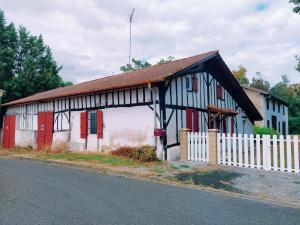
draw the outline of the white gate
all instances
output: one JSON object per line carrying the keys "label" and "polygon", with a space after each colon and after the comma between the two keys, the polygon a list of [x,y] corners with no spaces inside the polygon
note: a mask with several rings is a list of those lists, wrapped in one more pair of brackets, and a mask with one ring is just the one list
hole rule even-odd
{"label": "white gate", "polygon": [[188,160],[195,161],[204,162],[208,162],[208,153],[209,155],[208,146],[208,133],[189,132],[188,135]]}
{"label": "white gate", "polygon": [[278,138],[275,134],[272,138],[270,135],[261,135],[233,134],[221,134],[217,133],[217,146],[218,164],[230,165],[234,166],[255,168],[259,169],[292,172],[299,173],[299,143],[298,136],[293,136],[287,135],[285,139],[281,134]]}

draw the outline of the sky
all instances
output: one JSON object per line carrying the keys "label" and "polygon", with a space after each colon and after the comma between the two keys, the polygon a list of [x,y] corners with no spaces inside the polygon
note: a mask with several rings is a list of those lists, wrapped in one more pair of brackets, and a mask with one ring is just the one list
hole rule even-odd
{"label": "sky", "polygon": [[45,42],[52,49],[54,57],[58,64],[62,66],[60,73],[64,80],[76,83],[119,73],[119,67],[128,63],[129,35],[129,18],[132,8],[135,8],[132,29],[132,57],[154,63],[163,58],[173,56],[177,59],[187,57],[211,50],[218,50],[228,67],[233,70],[242,65],[247,68],[250,79],[259,71],[272,85],[281,80],[281,75],[285,74],[290,77],[291,83],[300,82],[300,74],[295,69],[295,55],[300,55],[300,16],[292,12],[292,6],[288,0],[209,0],[145,0],[141,1],[135,0],[42,0],[0,0],[0,7],[4,12],[8,22],[14,22],[16,26],[23,25],[34,35],[42,34]]}

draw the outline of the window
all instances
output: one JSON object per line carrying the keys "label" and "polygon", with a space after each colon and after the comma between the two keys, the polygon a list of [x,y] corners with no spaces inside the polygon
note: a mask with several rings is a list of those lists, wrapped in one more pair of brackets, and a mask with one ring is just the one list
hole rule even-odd
{"label": "window", "polygon": [[219,84],[217,86],[217,99],[223,99],[222,90],[222,86],[223,85]]}
{"label": "window", "polygon": [[284,120],[282,123],[282,131],[283,135],[286,135],[286,123]]}
{"label": "window", "polygon": [[277,117],[273,115],[272,116],[272,128],[276,130],[277,130]]}
{"label": "window", "polygon": [[278,121],[278,132],[280,132],[280,121]]}
{"label": "window", "polygon": [[275,102],[274,98],[272,102],[273,104],[273,111],[275,111]]}
{"label": "window", "polygon": [[267,120],[267,127],[270,128],[270,122],[271,121]]}
{"label": "window", "polygon": [[283,115],[285,115],[285,106],[283,104]]}
{"label": "window", "polygon": [[188,91],[192,91],[193,90],[192,77],[190,76],[186,76],[186,90]]}
{"label": "window", "polygon": [[90,111],[89,113],[88,120],[88,124],[89,134],[97,134],[97,116],[96,111]]}
{"label": "window", "polygon": [[280,114],[280,102],[278,102],[278,111]]}
{"label": "window", "polygon": [[269,110],[269,99],[266,99],[267,103],[267,110]]}

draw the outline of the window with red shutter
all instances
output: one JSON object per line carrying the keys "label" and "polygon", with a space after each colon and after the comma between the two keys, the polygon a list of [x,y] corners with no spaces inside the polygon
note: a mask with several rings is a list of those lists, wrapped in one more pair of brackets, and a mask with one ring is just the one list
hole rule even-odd
{"label": "window with red shutter", "polygon": [[192,132],[193,128],[192,123],[193,109],[187,109],[186,112],[186,128],[191,130]]}
{"label": "window with red shutter", "polygon": [[196,76],[194,77],[193,78],[193,90],[194,92],[198,92],[198,80]]}
{"label": "window with red shutter", "polygon": [[101,110],[97,110],[97,137],[100,139],[104,138],[103,137],[103,112]]}
{"label": "window with red shutter", "polygon": [[199,132],[199,112],[195,110],[193,112],[194,123],[193,126],[194,130],[192,131],[196,132]]}
{"label": "window with red shutter", "polygon": [[87,137],[88,128],[87,125],[87,112],[81,112],[80,115],[80,134],[81,138],[86,139]]}
{"label": "window with red shutter", "polygon": [[217,87],[217,98],[219,99],[223,99],[222,91],[222,87],[221,84],[218,84]]}

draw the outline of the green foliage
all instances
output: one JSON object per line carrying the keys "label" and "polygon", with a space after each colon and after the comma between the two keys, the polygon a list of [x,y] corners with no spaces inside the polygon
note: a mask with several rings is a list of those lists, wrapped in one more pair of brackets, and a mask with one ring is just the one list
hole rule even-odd
{"label": "green foliage", "polygon": [[300,0],[290,0],[289,2],[293,4],[294,4],[293,12],[294,11],[296,13],[300,14]]}
{"label": "green foliage", "polygon": [[114,155],[121,156],[129,158],[142,162],[148,162],[157,160],[155,149],[151,146],[147,145],[142,145],[144,146],[135,147],[131,147],[127,146],[121,147],[111,153]]}
{"label": "green foliage", "polygon": [[[137,70],[146,68],[152,66],[149,62],[140,60],[133,58],[131,64],[126,64],[125,66],[121,66],[120,69],[121,71],[126,72],[136,71]],[[159,65],[167,63],[173,61],[175,58],[172,56],[170,56],[166,59],[161,59],[154,65]]]}
{"label": "green foliage", "polygon": [[269,91],[270,87],[270,83],[268,81],[264,80],[261,74],[261,73],[258,72],[255,77],[252,78],[252,83],[251,81],[250,87],[252,87],[266,91]]}
{"label": "green foliage", "polygon": [[296,69],[299,73],[300,71],[300,56],[295,55],[297,56],[295,56],[297,62]]}
{"label": "green foliage", "polygon": [[249,79],[247,77],[247,70],[244,66],[240,65],[237,70],[233,70],[232,73],[239,83],[243,85],[249,85]]}
{"label": "green foliage", "polygon": [[121,66],[120,69],[121,71],[126,72],[137,71],[135,70],[143,69],[152,65],[146,61],[138,60],[137,61],[134,57],[132,60],[132,64],[126,64],[125,66]]}
{"label": "green foliage", "polygon": [[174,61],[175,57],[171,56],[168,56],[167,59],[163,59],[163,58],[159,60],[160,61],[156,64],[159,65],[167,63]]}
{"label": "green foliage", "polygon": [[254,134],[265,135],[277,135],[281,134],[276,130],[271,128],[266,127],[262,127],[254,126],[253,128],[253,132]]}
{"label": "green foliage", "polygon": [[289,85],[289,81],[286,75],[282,75],[282,81],[278,83],[273,87],[271,89],[271,93],[276,96],[286,101],[289,105],[289,109],[288,113],[289,119],[289,133],[292,134],[299,134],[300,132],[300,96],[299,85],[293,84],[295,85]]}
{"label": "green foliage", "polygon": [[58,74],[61,68],[62,67],[57,66],[56,62],[53,58],[52,53],[49,47],[45,45],[42,36],[34,36],[22,26],[17,30],[12,22],[8,26],[5,20],[3,11],[0,10],[0,89],[7,91],[3,98],[3,102],[6,102],[24,97],[40,92],[72,84],[69,82],[64,82]]}

